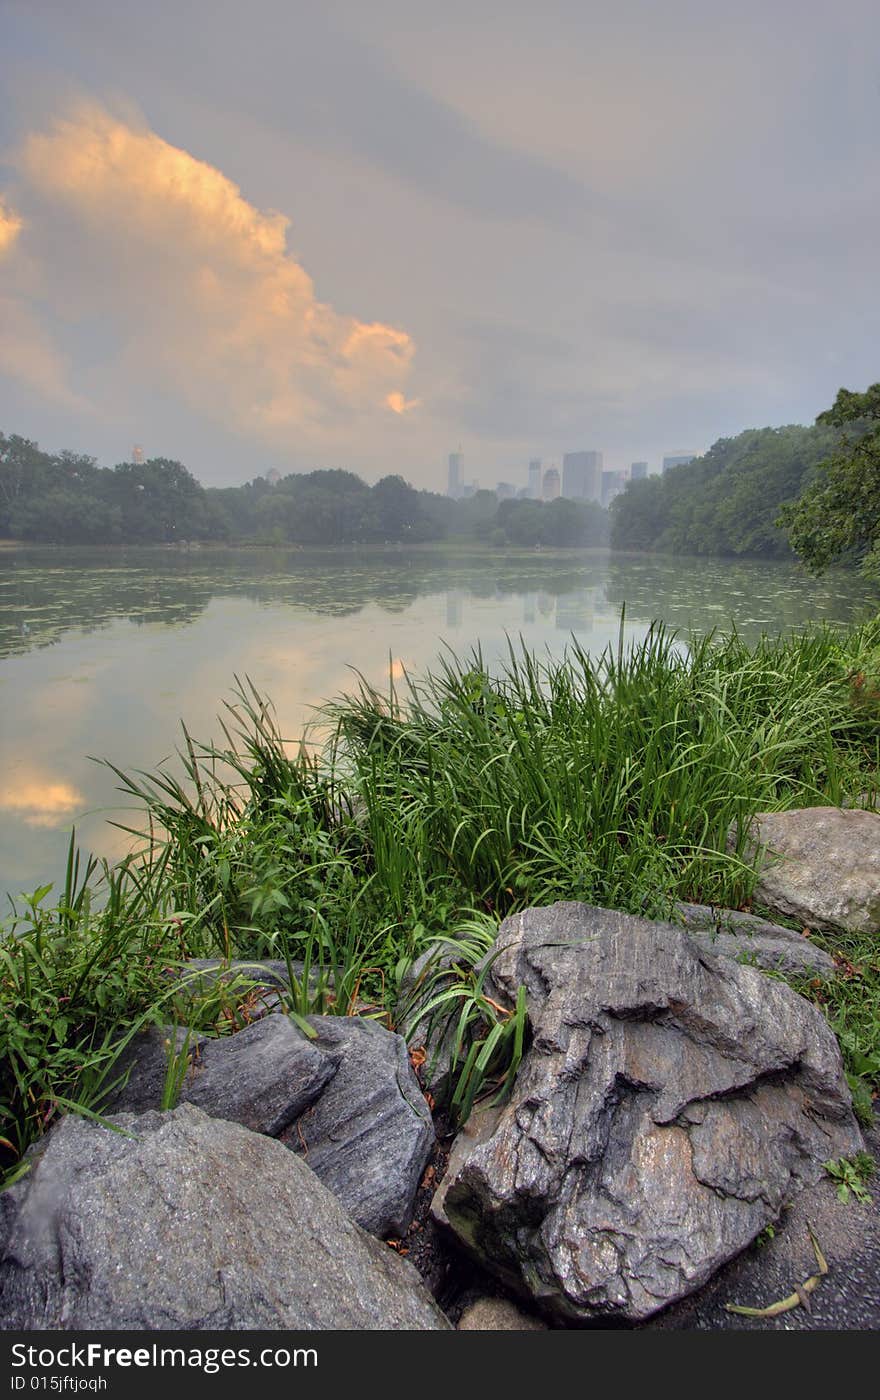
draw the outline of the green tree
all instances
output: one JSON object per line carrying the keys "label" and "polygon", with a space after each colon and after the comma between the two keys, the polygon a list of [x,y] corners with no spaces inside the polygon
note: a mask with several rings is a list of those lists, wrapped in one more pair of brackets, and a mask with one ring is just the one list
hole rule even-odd
{"label": "green tree", "polygon": [[790,545],[812,573],[820,573],[834,563],[856,563],[866,577],[880,578],[880,383],[875,383],[862,394],[841,388],[833,406],[818,416],[817,424],[845,430],[830,458],[821,465],[821,475],[796,502],[784,507],[778,521],[787,531]]}

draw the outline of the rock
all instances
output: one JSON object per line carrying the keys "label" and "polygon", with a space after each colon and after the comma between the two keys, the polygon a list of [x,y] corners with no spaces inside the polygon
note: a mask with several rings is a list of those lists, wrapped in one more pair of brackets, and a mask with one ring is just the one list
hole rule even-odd
{"label": "rock", "polygon": [[[718,1330],[833,1330],[837,1331],[880,1330],[880,1178],[875,1174],[866,1185],[872,1201],[863,1204],[852,1197],[845,1205],[836,1196],[836,1185],[827,1175],[798,1195],[770,1238],[753,1244],[698,1292],[645,1325],[659,1329]],[[725,1305],[730,1302],[762,1309],[792,1294],[805,1280],[817,1272],[817,1263],[807,1227],[811,1225],[830,1269],[809,1299],[810,1309],[800,1306],[772,1318],[750,1318],[728,1312]],[[880,1122],[865,1137],[875,1158],[880,1157]]]}
{"label": "rock", "polygon": [[[759,863],[760,874],[753,898],[770,909],[792,916],[812,928],[841,929],[861,934],[880,932],[880,814],[866,810],[817,807],[757,815],[744,844],[743,856],[748,862]],[[733,828],[728,837],[728,846],[735,849],[737,833]]]}
{"label": "rock", "polygon": [[337,1072],[316,1103],[279,1135],[288,1148],[302,1155],[309,1166],[366,1230],[381,1237],[403,1235],[410,1224],[416,1192],[435,1140],[431,1116],[410,1063],[405,1042],[373,1021],[358,1018],[310,1017],[309,1021],[319,1032],[316,1044],[337,1063]]}
{"label": "rock", "polygon": [[0,1312],[8,1329],[221,1330],[287,1329],[436,1330],[450,1327],[407,1261],[362,1231],[302,1162],[279,1143],[235,1124],[212,1119],[190,1104],[170,1113],[115,1116],[116,1132],[74,1115],[61,1120],[32,1155],[32,1171],[0,1197]]}
{"label": "rock", "polygon": [[487,985],[490,994],[512,1006],[520,983],[526,987],[532,1042],[522,1062],[509,1103],[483,1122],[470,1143],[453,1152],[435,1212],[497,1277],[557,1318],[583,1322],[606,1317],[640,1321],[700,1286],[759,1233],[799,1191],[820,1179],[826,1159],[851,1154],[862,1146],[836,1041],[820,1012],[781,981],[700,948],[683,929],[573,902],[513,915],[502,924]]}
{"label": "rock", "polygon": [[232,1036],[206,1041],[184,1082],[179,1100],[196,1104],[211,1116],[236,1121],[254,1131],[275,1136],[316,1100],[337,1071],[337,1062],[299,1032],[286,1015],[272,1014]]}
{"label": "rock", "polygon": [[546,1323],[519,1308],[513,1301],[502,1297],[483,1297],[475,1300],[464,1310],[457,1325],[459,1331],[471,1330],[486,1331],[532,1331],[547,1330]]}
{"label": "rock", "polygon": [[189,1037],[189,1057],[190,1063],[206,1039],[203,1035],[190,1033],[184,1028],[151,1026],[131,1040],[121,1054],[109,1077],[113,1083],[126,1074],[126,1082],[111,1092],[102,1112],[132,1112],[137,1113],[160,1108],[169,1072],[170,1043],[173,1039],[176,1054],[181,1052]]}
{"label": "rock", "polygon": [[[177,1101],[194,1103],[212,1116],[238,1122],[254,1131],[276,1135],[309,1106],[336,1072],[337,1062],[304,1037],[284,1014],[271,1014],[231,1036],[208,1040],[200,1036],[188,1070],[181,1083]],[[172,1030],[150,1032],[135,1048],[128,1083],[115,1098],[113,1110],[137,1112],[160,1108],[167,1054],[164,1044]],[[186,1033],[177,1031],[179,1045]],[[158,1039],[164,1041],[157,1052]]]}
{"label": "rock", "polygon": [[836,971],[833,957],[814,945],[802,934],[744,912],[678,902],[676,912],[692,938],[713,954],[751,963],[766,970],[777,971],[791,975],[832,977]]}
{"label": "rock", "polygon": [[[218,981],[231,982],[239,978],[250,982],[254,987],[267,989],[288,990],[290,985],[287,963],[282,960],[249,960],[189,959],[181,971],[181,979],[196,992],[203,993],[210,990]],[[303,975],[303,964],[292,963],[294,977]]]}

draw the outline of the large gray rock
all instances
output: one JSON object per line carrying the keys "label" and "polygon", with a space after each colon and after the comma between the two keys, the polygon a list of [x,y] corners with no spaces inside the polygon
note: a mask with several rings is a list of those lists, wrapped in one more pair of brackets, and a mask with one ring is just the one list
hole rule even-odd
{"label": "large gray rock", "polygon": [[777,971],[787,975],[832,977],[836,971],[833,958],[802,934],[744,912],[678,902],[675,912],[693,939],[712,953],[751,963],[766,970]]}
{"label": "large gray rock", "polygon": [[308,1165],[365,1229],[381,1237],[403,1235],[410,1225],[418,1185],[435,1142],[432,1119],[410,1063],[405,1042],[373,1021],[358,1018],[310,1017],[309,1021],[319,1032],[316,1044],[337,1063],[337,1072],[316,1103],[279,1136],[286,1145],[303,1156]]}
{"label": "large gray rock", "polygon": [[151,1026],[128,1042],[108,1076],[112,1088],[106,1101],[102,1106],[102,1112],[129,1112],[138,1113],[160,1108],[168,1079],[172,1046],[176,1055],[187,1054],[190,1066],[206,1038],[198,1033],[192,1033],[181,1027],[163,1026]]}
{"label": "large gray rock", "polygon": [[[827,1175],[798,1195],[770,1237],[754,1243],[697,1292],[645,1325],[657,1329],[806,1331],[829,1330],[843,1332],[880,1330],[880,1179],[876,1174],[866,1183],[871,1200],[864,1203],[851,1196],[845,1205],[837,1198],[837,1184]],[[809,1307],[800,1305],[775,1316],[753,1318],[728,1311],[728,1302],[761,1310],[795,1293],[798,1286],[819,1271],[810,1236],[812,1228],[829,1268],[808,1300]],[[876,1160],[880,1161],[880,1120],[866,1134],[867,1145]]]}
{"label": "large gray rock", "polygon": [[[858,933],[880,933],[880,814],[865,810],[818,807],[757,815],[749,830],[743,849],[744,858],[759,865],[760,874],[753,898],[773,910],[787,914],[814,928],[832,929],[839,928]],[[727,841],[731,847],[736,844],[736,832],[732,830]]]}
{"label": "large gray rock", "polygon": [[[210,1040],[197,1036],[190,1064],[181,1082],[178,1101],[195,1103],[211,1116],[238,1122],[254,1131],[275,1135],[311,1105],[337,1071],[337,1061],[304,1037],[284,1014],[273,1014],[248,1026],[234,1035]],[[161,1107],[171,1028],[153,1029],[133,1044],[128,1082],[112,1102],[114,1111],[140,1112]],[[185,1033],[176,1032],[179,1046]]]}
{"label": "large gray rock", "polygon": [[210,1115],[238,1122],[255,1131],[275,1136],[317,1099],[338,1070],[336,1061],[301,1034],[284,1014],[274,1014],[231,1036],[205,1042],[183,1084],[180,1099],[197,1105]]}
{"label": "large gray rock", "polygon": [[228,1122],[212,1119],[190,1104],[168,1114],[117,1115],[115,1132],[73,1115],[61,1121],[33,1155],[31,1172],[0,1197],[0,1313],[7,1329],[181,1329],[204,1330],[257,1329],[445,1329],[449,1325],[407,1262],[361,1230],[302,1162],[275,1141]]}
{"label": "large gray rock", "polygon": [[793,1196],[822,1176],[824,1161],[862,1148],[836,1041],[819,1011],[784,984],[751,967],[707,954],[682,929],[572,902],[516,914],[503,922],[488,983],[491,994],[512,1006],[519,984],[525,984],[532,1039],[507,1106],[483,1117],[469,1142],[457,1143],[433,1208],[486,1267],[559,1318],[583,1321],[610,1315],[639,1321],[695,1289],[750,1242]]}

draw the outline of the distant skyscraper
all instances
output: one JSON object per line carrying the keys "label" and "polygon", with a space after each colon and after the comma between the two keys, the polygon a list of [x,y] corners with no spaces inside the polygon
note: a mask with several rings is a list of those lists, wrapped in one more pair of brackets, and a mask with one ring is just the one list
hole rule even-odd
{"label": "distant skyscraper", "polygon": [[542,471],[542,464],[541,459],[533,459],[529,462],[528,473],[528,492],[531,499],[540,499],[541,495]]}
{"label": "distant skyscraper", "polygon": [[448,457],[448,496],[454,499],[461,498],[463,491],[463,454],[460,448],[457,452],[450,453]]}
{"label": "distant skyscraper", "polygon": [[664,456],[662,460],[662,473],[664,474],[669,470],[679,466],[685,465],[694,460],[696,453],[687,453],[685,454]]}
{"label": "distant skyscraper", "polygon": [[143,448],[139,445],[135,445],[132,449],[131,459],[133,464],[140,465],[145,461]]}
{"label": "distant skyscraper", "polygon": [[615,497],[623,491],[625,484],[623,472],[618,470],[602,471],[601,498],[602,507],[607,507]]}
{"label": "distant skyscraper", "polygon": [[542,497],[544,501],[550,501],[560,497],[560,474],[556,467],[551,466],[544,472],[542,484]]}
{"label": "distant skyscraper", "polygon": [[646,479],[648,472],[648,463],[644,461],[640,461],[631,463],[630,474],[630,479],[634,481]]}
{"label": "distant skyscraper", "polygon": [[277,485],[281,479],[281,473],[275,468],[270,468],[266,474],[266,481],[271,485]]}
{"label": "distant skyscraper", "polygon": [[504,481],[497,483],[495,491],[496,496],[499,501],[514,498],[516,494],[516,488],[510,483]]}
{"label": "distant skyscraper", "polygon": [[603,453],[595,451],[580,451],[564,454],[563,461],[562,493],[567,499],[599,501],[600,497]]}

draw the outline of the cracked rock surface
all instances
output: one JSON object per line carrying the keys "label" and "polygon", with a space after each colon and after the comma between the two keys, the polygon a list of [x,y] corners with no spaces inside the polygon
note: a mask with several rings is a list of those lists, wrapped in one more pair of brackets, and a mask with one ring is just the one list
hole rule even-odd
{"label": "cracked rock surface", "polygon": [[218,1330],[446,1330],[450,1327],[410,1264],[359,1228],[305,1164],[276,1141],[231,1122],[212,1118],[186,1103],[169,1113],[120,1114],[111,1119],[116,1131],[72,1115],[61,1120],[30,1155],[31,1170],[0,1197],[0,1315],[9,1329]]}
{"label": "cracked rock surface", "polygon": [[336,1071],[318,1099],[278,1136],[292,1152],[297,1152],[363,1228],[380,1237],[404,1234],[410,1224],[418,1185],[436,1139],[430,1113],[413,1070],[404,1040],[370,1019],[314,1016],[307,1019],[319,1034],[311,1046],[330,1059]]}
{"label": "cracked rock surface", "polygon": [[[868,810],[815,807],[757,815],[749,830],[744,853],[745,860],[760,863],[759,879],[754,891],[754,900],[816,928],[849,930],[860,933],[880,933],[880,814]],[[732,828],[727,841],[732,849],[736,844],[736,830]]]}
{"label": "cracked rock surface", "polygon": [[824,1162],[862,1148],[836,1040],[819,1011],[785,985],[755,969],[709,953],[681,929],[574,902],[514,914],[502,924],[486,990],[512,1006],[520,983],[525,984],[532,1043],[522,1062],[509,1104],[480,1115],[458,1139],[432,1210],[489,1269],[552,1316],[569,1321],[642,1320],[697,1288],[750,1243],[792,1197],[821,1178]]}

